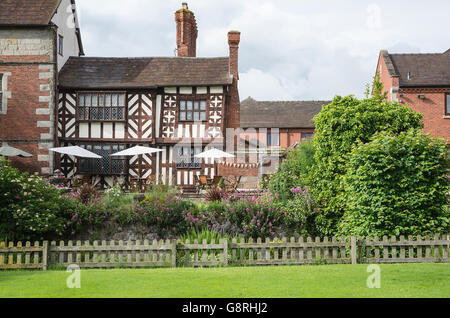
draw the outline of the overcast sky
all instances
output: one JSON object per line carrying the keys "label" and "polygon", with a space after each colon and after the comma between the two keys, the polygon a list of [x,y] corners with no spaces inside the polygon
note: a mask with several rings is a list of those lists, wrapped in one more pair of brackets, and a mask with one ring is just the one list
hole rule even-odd
{"label": "overcast sky", "polygon": [[[450,0],[371,0],[319,0],[188,0],[189,8],[196,15],[199,31],[197,46],[197,57],[228,56],[227,31],[232,30],[241,30],[240,61],[240,96],[242,100],[250,96],[258,100],[331,100],[334,95],[345,95],[352,94],[362,97],[366,85],[374,75],[380,49],[386,49],[393,53],[440,53],[450,48]],[[181,7],[182,0],[77,0],[83,42],[87,56],[117,56],[121,57],[162,56],[173,56],[176,46],[174,12]]]}

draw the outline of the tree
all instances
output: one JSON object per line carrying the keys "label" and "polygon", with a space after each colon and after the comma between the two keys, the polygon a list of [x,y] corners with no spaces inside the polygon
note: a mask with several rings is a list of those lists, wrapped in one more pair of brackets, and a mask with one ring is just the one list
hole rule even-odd
{"label": "tree", "polygon": [[291,189],[300,186],[308,185],[307,177],[309,169],[314,165],[314,149],[312,140],[304,140],[295,148],[289,152],[286,159],[282,163],[276,173],[270,176],[267,186],[271,191],[287,198],[291,195]]}
{"label": "tree", "polygon": [[368,143],[355,147],[348,158],[347,171],[343,180],[346,195],[347,209],[339,226],[339,234],[344,235],[368,236],[397,235],[414,235],[439,234],[447,231],[450,219],[445,207],[448,203],[447,198],[450,183],[447,176],[447,170],[449,166],[445,141],[435,139],[416,130],[411,130],[397,135],[385,132],[378,134]]}
{"label": "tree", "polygon": [[396,134],[412,129],[423,129],[422,114],[416,113],[408,107],[395,102],[388,102],[381,96],[382,84],[375,78],[372,97],[360,100],[352,96],[342,97],[337,95],[330,104],[324,107],[322,111],[314,118],[316,129],[314,141],[315,155],[315,165],[310,171],[311,186],[314,194],[322,206],[321,211],[316,220],[319,232],[323,235],[335,234],[339,222],[344,212],[346,205],[341,177],[346,174],[346,164],[349,159],[348,155],[351,151],[353,146],[358,142],[365,143],[369,142],[373,135],[379,132],[385,131]]}

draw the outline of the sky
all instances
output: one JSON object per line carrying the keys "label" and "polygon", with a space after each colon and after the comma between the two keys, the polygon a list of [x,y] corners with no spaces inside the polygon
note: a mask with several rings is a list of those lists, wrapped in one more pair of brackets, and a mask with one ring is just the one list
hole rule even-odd
{"label": "sky", "polygon": [[[371,82],[376,70],[379,51],[386,48],[390,53],[441,53],[450,48],[450,1],[446,0],[371,0],[323,0],[317,1],[301,0],[187,0],[190,9],[196,16],[199,32],[197,43],[197,57],[228,56],[227,34],[229,30],[241,30],[241,40],[239,52],[239,62],[240,74],[239,89],[241,101],[250,96],[257,100],[330,100],[336,95],[350,95],[363,96],[367,83]],[[128,57],[174,56],[176,45],[176,35],[174,12],[181,8],[182,0],[77,0],[83,45],[87,56]]]}

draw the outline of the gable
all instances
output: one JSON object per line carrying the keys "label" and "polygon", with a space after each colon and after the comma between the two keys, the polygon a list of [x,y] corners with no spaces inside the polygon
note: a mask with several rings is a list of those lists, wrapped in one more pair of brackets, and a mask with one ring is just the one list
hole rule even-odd
{"label": "gable", "polygon": [[0,25],[48,25],[60,4],[61,0],[0,0]]}

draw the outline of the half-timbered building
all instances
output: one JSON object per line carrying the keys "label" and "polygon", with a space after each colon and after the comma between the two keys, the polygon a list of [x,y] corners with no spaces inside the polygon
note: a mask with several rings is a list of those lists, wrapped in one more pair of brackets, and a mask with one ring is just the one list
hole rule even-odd
{"label": "half-timbered building", "polygon": [[[241,33],[232,30],[228,34],[230,53],[229,57],[207,58],[196,57],[197,27],[193,13],[184,5],[176,14],[178,57],[109,58],[103,57],[70,57],[59,74],[58,122],[57,129],[59,146],[78,145],[103,156],[102,160],[88,159],[74,162],[74,158],[63,156],[58,163],[65,174],[70,177],[75,173],[93,176],[95,184],[113,185],[115,177],[127,176],[130,181],[154,178],[154,182],[180,186],[186,188],[195,187],[195,175],[215,176],[213,161],[197,159],[193,156],[211,147],[224,148],[227,127],[239,127],[239,96],[237,88],[238,74],[238,47]],[[111,154],[136,145],[152,147],[163,150],[157,154],[131,157],[110,157]]]}

